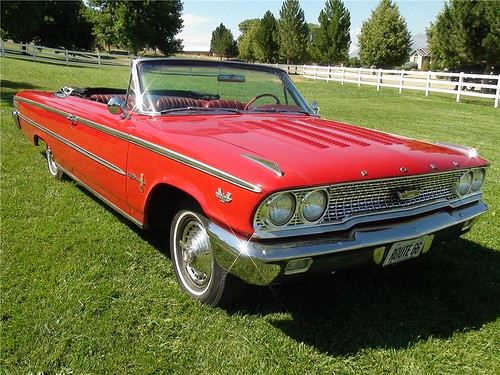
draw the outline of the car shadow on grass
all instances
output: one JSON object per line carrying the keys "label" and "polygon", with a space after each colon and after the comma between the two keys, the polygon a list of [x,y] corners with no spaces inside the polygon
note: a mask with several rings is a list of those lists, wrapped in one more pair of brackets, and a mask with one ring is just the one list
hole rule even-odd
{"label": "car shadow on grass", "polygon": [[1,90],[1,97],[0,97],[2,104],[12,105],[13,99],[17,92],[24,90],[40,89],[40,88],[29,83],[25,82],[18,82],[7,80],[2,79],[0,84]]}
{"label": "car shadow on grass", "polygon": [[264,317],[274,326],[296,341],[312,345],[320,351],[332,355],[348,355],[367,348],[386,348],[401,349],[430,337],[449,338],[456,332],[480,329],[483,325],[496,320],[500,315],[500,252],[486,248],[465,239],[459,239],[437,248],[421,259],[378,272],[358,270],[329,277],[298,283],[262,288],[251,287],[240,305],[233,308],[229,313],[246,314]]}

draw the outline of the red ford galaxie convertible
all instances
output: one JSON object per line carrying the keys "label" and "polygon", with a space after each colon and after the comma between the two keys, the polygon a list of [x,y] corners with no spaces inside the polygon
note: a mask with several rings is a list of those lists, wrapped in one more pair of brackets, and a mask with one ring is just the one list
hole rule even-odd
{"label": "red ford galaxie convertible", "polygon": [[49,173],[57,179],[69,177],[85,187],[110,206],[144,229],[169,231],[171,260],[179,283],[185,292],[202,302],[214,305],[226,304],[241,292],[244,283],[263,285],[364,264],[384,267],[421,256],[435,244],[459,236],[470,229],[475,219],[488,209],[481,199],[487,163],[473,149],[447,144],[432,144],[323,119],[306,102],[285,72],[276,68],[237,62],[161,59],[138,59],[133,61],[128,88],[122,89],[65,87],[55,92],[21,91],[14,98],[16,124],[35,145],[44,144]]}

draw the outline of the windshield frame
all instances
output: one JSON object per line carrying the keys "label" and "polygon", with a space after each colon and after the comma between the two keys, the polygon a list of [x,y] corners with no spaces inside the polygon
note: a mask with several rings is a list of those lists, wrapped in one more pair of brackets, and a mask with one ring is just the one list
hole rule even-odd
{"label": "windshield frame", "polygon": [[[278,78],[281,82],[283,89],[300,108],[299,110],[289,112],[295,114],[300,113],[310,115],[315,115],[314,111],[299,92],[288,75],[288,73],[280,68],[257,64],[253,64],[236,61],[224,61],[214,60],[192,59],[154,58],[140,58],[132,60],[131,75],[127,95],[134,95],[136,104],[133,111],[138,114],[152,116],[164,115],[174,113],[179,114],[183,111],[159,111],[151,110],[152,106],[148,105],[147,100],[148,90],[144,86],[141,76],[142,72],[147,66],[152,64],[173,67],[184,67],[222,69],[229,69],[232,71],[251,71],[268,73]],[[196,107],[187,107],[186,110],[191,114],[196,114]],[[249,112],[260,112],[259,111],[236,111],[235,113],[239,114]],[[229,112],[227,111],[218,111],[214,108],[214,113]],[[276,111],[285,115],[288,111]],[[204,115],[210,113],[209,111],[203,111]],[[269,113],[268,110],[263,112]]]}

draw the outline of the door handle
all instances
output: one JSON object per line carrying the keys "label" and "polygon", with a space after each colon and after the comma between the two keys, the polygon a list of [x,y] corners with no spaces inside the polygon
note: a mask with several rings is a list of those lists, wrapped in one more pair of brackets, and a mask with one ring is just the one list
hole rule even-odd
{"label": "door handle", "polygon": [[67,118],[71,123],[71,125],[77,125],[78,121],[77,117],[74,115],[71,114],[67,116]]}

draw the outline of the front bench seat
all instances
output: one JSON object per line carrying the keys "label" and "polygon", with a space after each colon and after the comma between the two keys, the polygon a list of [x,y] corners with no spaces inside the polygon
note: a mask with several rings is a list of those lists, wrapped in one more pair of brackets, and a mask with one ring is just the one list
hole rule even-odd
{"label": "front bench seat", "polygon": [[206,103],[204,107],[211,108],[228,108],[242,110],[244,109],[245,105],[241,102],[233,100],[228,100],[221,99],[217,100],[212,100]]}
{"label": "front bench seat", "polygon": [[174,109],[178,108],[197,107],[202,107],[206,104],[205,100],[181,97],[161,97],[155,101],[154,105],[154,109],[159,112],[166,110]]}

